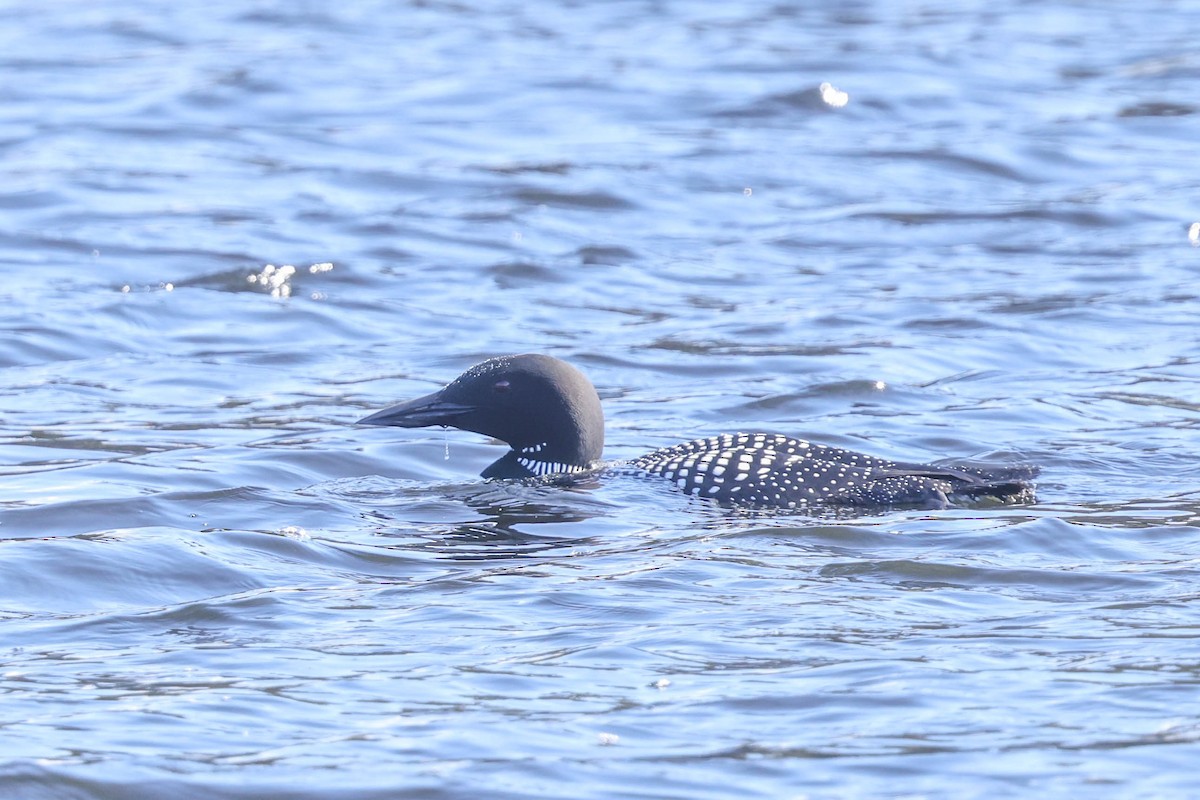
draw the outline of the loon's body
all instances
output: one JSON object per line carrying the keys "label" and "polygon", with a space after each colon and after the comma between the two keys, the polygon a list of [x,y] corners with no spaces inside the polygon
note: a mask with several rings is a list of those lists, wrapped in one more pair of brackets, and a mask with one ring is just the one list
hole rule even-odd
{"label": "loon's body", "polygon": [[[952,500],[990,498],[1003,502],[1032,502],[1034,468],[1022,465],[995,467],[901,463],[775,434],[739,433],[700,439],[653,451],[628,462],[623,466],[673,481],[682,491],[728,505],[793,508],[815,506],[877,507],[903,505],[946,507]],[[446,426],[485,434],[509,443],[511,450],[481,473],[485,478],[526,478],[587,473],[602,468],[603,414],[596,390],[581,372],[563,361],[545,355],[520,355],[491,359],[473,367],[438,392],[382,410],[359,421],[364,424],[406,427]]]}

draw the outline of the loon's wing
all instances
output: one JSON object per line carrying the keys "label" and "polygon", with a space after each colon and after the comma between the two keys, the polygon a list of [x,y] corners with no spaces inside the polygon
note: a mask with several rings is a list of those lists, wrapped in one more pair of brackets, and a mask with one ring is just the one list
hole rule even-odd
{"label": "loon's wing", "polygon": [[1032,487],[1016,477],[979,467],[906,464],[772,434],[729,434],[679,444],[649,453],[631,462],[632,466],[673,481],[684,492],[726,504],[774,507],[802,507],[817,505],[883,506],[906,505],[945,507],[953,494],[969,497],[994,496],[1004,499],[1022,492],[1031,497]]}

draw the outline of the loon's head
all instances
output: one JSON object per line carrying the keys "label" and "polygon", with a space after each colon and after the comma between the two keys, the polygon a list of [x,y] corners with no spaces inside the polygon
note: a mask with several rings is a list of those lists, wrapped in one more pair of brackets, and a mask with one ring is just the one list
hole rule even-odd
{"label": "loon's head", "polygon": [[524,354],[491,359],[474,366],[437,392],[390,407],[359,420],[358,424],[412,428],[438,425],[485,434],[508,443],[513,450],[482,473],[483,477],[522,477],[589,468],[600,459],[603,447],[603,412],[595,388],[580,371],[560,359],[538,354]]}

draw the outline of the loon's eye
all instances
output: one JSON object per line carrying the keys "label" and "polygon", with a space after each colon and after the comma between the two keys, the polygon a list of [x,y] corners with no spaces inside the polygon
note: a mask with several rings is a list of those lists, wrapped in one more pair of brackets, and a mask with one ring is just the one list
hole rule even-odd
{"label": "loon's eye", "polygon": [[493,386],[493,390],[498,393],[504,393],[510,390],[510,382],[506,380],[498,380]]}

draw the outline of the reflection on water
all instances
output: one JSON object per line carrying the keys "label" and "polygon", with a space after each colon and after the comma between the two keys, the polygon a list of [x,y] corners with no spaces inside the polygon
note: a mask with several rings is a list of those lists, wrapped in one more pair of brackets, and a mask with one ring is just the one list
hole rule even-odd
{"label": "reflection on water", "polygon": [[[1199,730],[1190,717],[1196,665],[1198,347],[1194,157],[1196,9],[1166,0],[1125,6],[838,3],[438,5],[244,6],[218,3],[108,8],[19,5],[4,9],[5,114],[0,119],[0,454],[0,776],[6,797],[714,797],[844,796],[1002,794],[1191,796]],[[597,383],[608,417],[606,459],[625,459],[677,441],[737,430],[776,431],[899,460],[1017,461],[1041,466],[1037,505],[816,516],[720,509],[648,481],[616,479],[571,488],[480,482],[501,446],[474,435],[354,428],[366,410],[425,393],[485,357],[532,350],[571,359]]]}

